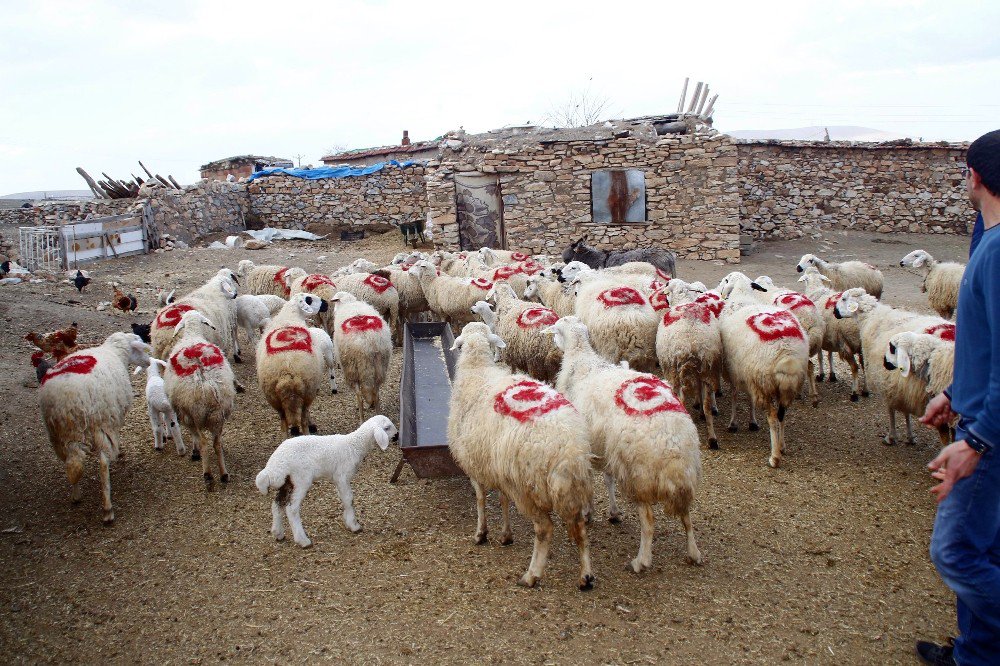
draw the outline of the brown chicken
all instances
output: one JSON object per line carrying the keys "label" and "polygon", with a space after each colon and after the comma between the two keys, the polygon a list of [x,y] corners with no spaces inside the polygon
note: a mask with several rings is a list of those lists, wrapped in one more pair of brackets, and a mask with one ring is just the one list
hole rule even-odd
{"label": "brown chicken", "polygon": [[57,362],[78,349],[76,342],[78,330],[77,323],[73,322],[70,326],[64,329],[42,334],[31,332],[24,337],[42,351],[51,354]]}
{"label": "brown chicken", "polygon": [[125,313],[130,313],[135,311],[137,307],[137,300],[133,295],[124,293],[115,285],[112,301],[112,306],[116,309],[120,310]]}

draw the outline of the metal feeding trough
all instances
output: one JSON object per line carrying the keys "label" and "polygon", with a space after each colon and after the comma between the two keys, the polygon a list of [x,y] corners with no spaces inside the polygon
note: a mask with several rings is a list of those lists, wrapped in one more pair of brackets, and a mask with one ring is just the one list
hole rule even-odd
{"label": "metal feeding trough", "polygon": [[390,481],[397,480],[406,462],[418,478],[435,478],[463,476],[464,472],[454,463],[447,446],[447,427],[451,389],[456,363],[455,353],[451,351],[454,339],[450,326],[444,322],[407,323],[404,328],[402,376],[400,386],[400,415],[399,440],[402,457]]}

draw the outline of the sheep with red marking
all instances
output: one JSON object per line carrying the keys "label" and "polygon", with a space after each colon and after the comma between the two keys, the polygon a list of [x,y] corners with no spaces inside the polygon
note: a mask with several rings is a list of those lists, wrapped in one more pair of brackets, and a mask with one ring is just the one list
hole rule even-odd
{"label": "sheep with red marking", "polygon": [[149,348],[137,335],[118,332],[108,337],[102,345],[73,352],[49,368],[40,379],[39,402],[47,433],[57,456],[64,462],[71,489],[71,499],[75,503],[80,501],[79,482],[83,475],[85,456],[89,453],[98,456],[103,504],[103,521],[110,524],[115,518],[111,499],[110,466],[119,455],[119,433],[134,398],[128,365],[146,366],[149,361]]}
{"label": "sheep with red marking", "polygon": [[688,560],[693,564],[702,564],[702,556],[696,543],[690,512],[701,477],[701,464],[698,432],[688,413],[667,384],[655,376],[621,367],[599,356],[590,344],[587,327],[576,317],[564,317],[551,327],[556,345],[563,351],[564,359],[556,385],[587,418],[595,466],[603,469],[609,496],[611,522],[620,520],[615,494],[617,486],[637,506],[641,528],[639,552],[631,562],[632,570],[639,574],[652,567],[652,545],[655,528],[654,504],[662,504],[667,514],[680,518],[686,532]]}
{"label": "sheep with red marking", "polygon": [[[389,323],[396,346],[400,345],[402,341],[402,327],[399,319],[400,305],[399,293],[390,279],[389,271],[379,270],[373,273],[357,273],[335,277],[336,291],[353,294],[357,299],[366,303],[373,307],[381,317]],[[337,331],[331,331],[335,337]]]}
{"label": "sheep with red marking", "polygon": [[553,383],[560,367],[562,354],[553,342],[551,336],[542,333],[542,329],[555,323],[559,318],[558,314],[550,309],[518,299],[509,284],[501,283],[496,285],[491,293],[496,305],[495,313],[486,301],[479,301],[471,308],[506,344],[501,356],[502,360],[514,370],[525,372],[538,380]]}
{"label": "sheep with red marking", "polygon": [[214,449],[221,482],[226,484],[229,480],[222,441],[222,434],[225,423],[232,411],[235,401],[234,375],[222,349],[209,341],[209,333],[215,329],[215,324],[196,310],[184,313],[175,328],[179,337],[170,351],[164,375],[164,389],[180,423],[192,433],[192,460],[201,459],[205,483],[211,485],[214,481],[208,459],[206,443],[210,436]]}
{"label": "sheep with red marking", "polygon": [[[908,396],[919,399],[910,406],[910,413],[921,414],[926,410],[926,405],[930,398],[949,388],[953,380],[955,346],[954,341],[945,339],[934,334],[906,331],[893,336],[884,355],[884,366],[887,371],[898,370],[903,377],[911,378],[923,386],[923,395],[919,395],[915,392],[910,392]],[[950,431],[948,425],[937,428],[943,447],[950,443]]]}
{"label": "sheep with red marking", "polygon": [[[339,289],[333,277],[323,274],[310,274],[296,277],[290,285],[290,293],[294,295],[300,293],[307,293],[315,295],[329,303]],[[331,335],[333,330],[332,315],[332,309],[328,309],[316,315],[316,322]],[[339,277],[335,280],[343,280],[343,277]]]}
{"label": "sheep with red marking", "polygon": [[575,313],[588,327],[592,343],[597,352],[616,364],[626,360],[630,367],[641,372],[653,372],[656,368],[656,336],[659,318],[645,297],[635,288],[595,271],[589,271],[577,275],[578,286]]}
{"label": "sheep with red marking", "polygon": [[242,328],[250,341],[251,345],[255,347],[263,330],[270,318],[279,312],[286,302],[284,298],[269,294],[260,295],[244,294],[236,297],[236,330],[232,332],[237,357],[241,355],[238,337],[238,330]]}
{"label": "sheep with red marking", "polygon": [[392,352],[391,332],[386,322],[374,307],[347,292],[339,292],[331,299],[334,310],[334,344],[344,383],[356,393],[359,425],[364,421],[365,408],[378,412],[380,403],[379,392],[387,376]]}
{"label": "sheep with red marking", "polygon": [[568,285],[546,276],[543,272],[527,278],[525,290],[522,292],[526,300],[533,300],[555,311],[560,317],[571,315],[575,312],[575,304],[576,298],[574,289],[570,288],[567,289]]}
{"label": "sheep with red marking", "polygon": [[471,309],[477,301],[484,299],[495,284],[486,278],[458,278],[445,275],[438,275],[436,270],[428,261],[419,261],[410,271],[420,282],[432,311],[451,325],[455,329],[475,319]]}
{"label": "sheep with red marking", "polygon": [[329,309],[328,302],[313,294],[299,293],[294,295],[276,316],[272,318],[265,329],[256,351],[258,383],[267,403],[279,414],[282,435],[296,436],[317,431],[310,417],[309,411],[324,380],[329,379],[332,373],[324,338],[316,333],[322,329],[308,327],[306,320]]}
{"label": "sheep with red marking", "polygon": [[579,553],[580,569],[577,585],[580,590],[590,590],[594,585],[584,514],[594,499],[589,460],[591,453],[586,421],[567,399],[548,385],[508,371],[494,362],[494,347],[503,347],[505,343],[481,322],[466,324],[452,348],[460,350],[451,396],[448,423],[448,445],[454,460],[468,476],[476,494],[477,520],[475,539],[478,544],[486,543],[488,530],[485,509],[486,493],[493,489],[500,492],[504,523],[501,544],[513,543],[509,522],[509,500],[513,501],[519,512],[533,521],[535,536],[534,551],[528,568],[518,583],[533,588],[544,574],[553,535],[552,512],[561,517]]}
{"label": "sheep with red marking", "polygon": [[286,274],[290,267],[274,265],[263,265],[257,266],[250,260],[243,260],[238,263],[237,274],[244,279],[244,286],[247,293],[256,295],[271,294],[285,298],[289,297],[289,286],[285,279]]}
{"label": "sheep with red marking", "polygon": [[215,328],[207,331],[208,341],[223,349],[224,353],[235,353],[236,349],[234,334],[236,327],[236,309],[237,285],[234,274],[228,269],[222,269],[204,285],[158,311],[150,327],[150,334],[153,356],[162,360],[166,358],[167,352],[174,346],[176,327],[185,313],[196,310],[213,322]]}

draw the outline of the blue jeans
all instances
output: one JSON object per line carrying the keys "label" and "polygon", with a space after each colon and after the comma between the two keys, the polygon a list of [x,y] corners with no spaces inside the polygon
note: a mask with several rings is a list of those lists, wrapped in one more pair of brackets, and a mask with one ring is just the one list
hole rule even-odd
{"label": "blue jeans", "polygon": [[931,558],[943,580],[957,595],[957,621],[960,634],[955,643],[954,657],[960,666],[973,665],[1000,665],[1000,453],[994,448],[981,457],[972,475],[956,483],[950,494],[938,507],[930,548]]}

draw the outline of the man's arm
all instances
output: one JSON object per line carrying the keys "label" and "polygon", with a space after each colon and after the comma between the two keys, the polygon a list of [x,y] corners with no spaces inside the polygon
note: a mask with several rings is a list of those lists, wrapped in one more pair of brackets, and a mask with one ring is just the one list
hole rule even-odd
{"label": "man's arm", "polygon": [[1000,285],[1000,258],[995,251],[992,256],[984,257],[982,279],[987,330],[981,332],[983,337],[983,344],[990,345],[991,357],[988,383],[981,389],[987,392],[982,407],[978,414],[970,415],[968,431],[987,445],[995,449],[1000,443]]}

